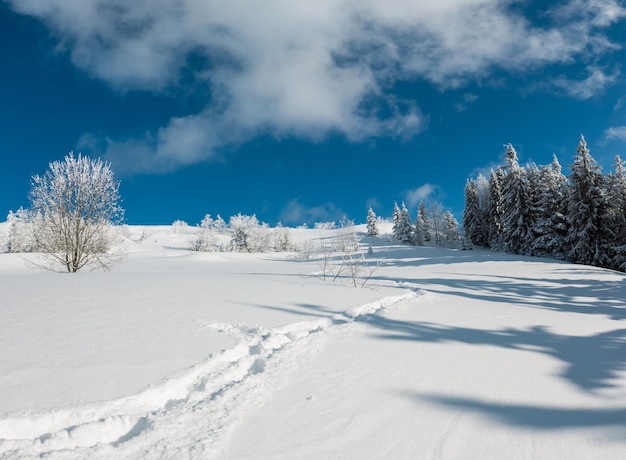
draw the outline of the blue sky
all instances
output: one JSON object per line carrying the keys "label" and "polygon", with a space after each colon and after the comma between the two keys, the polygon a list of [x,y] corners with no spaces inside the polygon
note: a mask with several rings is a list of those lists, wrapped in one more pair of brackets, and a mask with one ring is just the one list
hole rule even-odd
{"label": "blue sky", "polygon": [[414,213],[419,200],[440,202],[461,221],[465,181],[500,163],[506,142],[514,145],[522,162],[550,163],[554,152],[567,170],[581,134],[585,136],[595,158],[609,171],[616,153],[626,157],[626,4],[616,0],[513,1],[509,0],[326,0],[314,2],[231,0],[227,2],[180,0],[0,0],[0,153],[5,163],[0,170],[0,214],[27,205],[31,175],[44,173],[50,161],[61,159],[71,150],[110,161],[118,179],[128,224],[168,224],[179,218],[195,225],[208,213],[226,218],[239,212],[256,215],[265,222],[292,225],[339,219],[343,215],[363,223],[369,205],[381,216],[390,217],[394,202],[405,201]]}

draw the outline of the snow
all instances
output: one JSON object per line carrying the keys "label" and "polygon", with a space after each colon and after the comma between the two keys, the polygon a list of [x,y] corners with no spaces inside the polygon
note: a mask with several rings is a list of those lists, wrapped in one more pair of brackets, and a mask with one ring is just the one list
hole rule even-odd
{"label": "snow", "polygon": [[[173,227],[129,227],[129,252],[126,262],[109,272],[59,274],[36,271],[18,254],[0,254],[0,395],[0,459],[160,458],[271,459],[368,458],[626,458],[626,280],[624,274],[598,268],[477,250],[467,251],[397,245],[382,238],[363,238],[363,247],[373,246],[367,261],[380,264],[364,288],[353,288],[350,280],[321,280],[319,260],[294,253],[196,253],[189,250],[194,228],[174,232]],[[296,243],[325,241],[336,236],[339,230],[291,230]]]}

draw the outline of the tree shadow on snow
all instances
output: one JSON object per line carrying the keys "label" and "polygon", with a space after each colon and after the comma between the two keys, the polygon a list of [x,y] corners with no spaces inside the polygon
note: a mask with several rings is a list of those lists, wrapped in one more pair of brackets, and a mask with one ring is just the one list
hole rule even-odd
{"label": "tree shadow on snow", "polygon": [[[424,287],[427,291],[488,302],[504,303],[549,310],[586,314],[600,314],[614,320],[626,320],[626,284],[623,279],[612,281],[593,279],[559,278],[555,279],[528,278],[500,275],[490,275],[481,279],[470,279],[467,273],[458,273],[458,278],[418,278],[414,279],[404,278],[400,280]],[[377,277],[382,281],[391,281],[386,277]]]}
{"label": "tree shadow on snow", "polygon": [[[576,408],[558,408],[527,405],[505,404],[477,400],[468,398],[450,397],[433,394],[423,394],[412,392],[405,395],[420,402],[426,401],[456,409],[468,410],[485,415],[507,425],[523,428],[547,430],[556,429],[574,429],[579,428],[610,427],[623,428],[626,423],[626,408],[609,409]],[[620,441],[626,441],[626,433],[621,432]]]}
{"label": "tree shadow on snow", "polygon": [[619,372],[626,370],[626,328],[585,336],[572,336],[556,334],[543,326],[537,326],[527,329],[506,328],[501,330],[487,330],[448,326],[437,324],[400,321],[374,314],[358,318],[357,321],[363,321],[382,331],[376,335],[382,339],[405,340],[433,343],[448,343],[453,342],[474,345],[488,345],[517,350],[523,350],[547,355],[557,359],[566,365],[560,376],[586,391],[591,391],[615,386],[613,380],[619,377]]}

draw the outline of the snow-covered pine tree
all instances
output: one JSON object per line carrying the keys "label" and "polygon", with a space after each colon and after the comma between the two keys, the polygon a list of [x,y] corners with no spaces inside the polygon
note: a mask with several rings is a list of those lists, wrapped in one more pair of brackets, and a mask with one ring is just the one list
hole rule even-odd
{"label": "snow-covered pine tree", "polygon": [[428,216],[428,212],[426,207],[423,201],[420,201],[418,208],[418,214],[422,224],[424,235],[424,241],[427,242],[431,241],[432,235],[430,222]]}
{"label": "snow-covered pine tree", "polygon": [[535,210],[536,214],[533,228],[534,238],[531,254],[537,256],[558,258],[563,260],[565,253],[565,238],[567,227],[565,219],[564,198],[567,185],[567,179],[562,173],[562,168],[555,154],[550,165],[542,166],[539,171],[538,180],[535,192]]}
{"label": "snow-covered pine tree", "polygon": [[490,176],[487,209],[487,215],[489,242],[489,248],[496,250],[503,250],[503,234],[502,211],[503,204],[502,187],[502,183],[504,176],[504,172],[501,167],[494,171],[492,169]]}
{"label": "snow-covered pine tree", "polygon": [[502,225],[504,250],[514,254],[529,254],[532,241],[532,234],[530,212],[530,191],[526,171],[519,165],[516,151],[511,144],[508,144],[505,156],[505,160],[507,164],[507,172],[503,179],[502,186]]}
{"label": "snow-covered pine tree", "polygon": [[430,228],[433,242],[438,246],[443,245],[445,233],[444,232],[444,213],[443,206],[439,203],[431,203],[430,210]]}
{"label": "snow-covered pine tree", "polygon": [[443,228],[444,238],[448,247],[456,248],[459,244],[460,240],[460,235],[457,221],[453,215],[450,211],[445,211],[443,219]]}
{"label": "snow-covered pine tree", "polygon": [[397,239],[399,220],[400,222],[400,209],[397,203],[398,202],[394,202],[394,209],[392,219],[392,232],[394,239]]}
{"label": "snow-covered pine tree", "polygon": [[403,208],[399,209],[397,220],[394,224],[394,236],[397,241],[405,244],[412,243],[413,239],[413,230],[411,225],[409,213],[404,202],[401,207]]}
{"label": "snow-covered pine tree", "polygon": [[568,228],[566,243],[568,251],[567,258],[574,263],[607,266],[610,259],[605,251],[607,242],[613,239],[610,230],[606,225],[609,214],[605,191],[605,183],[600,167],[591,155],[583,135],[581,136],[569,177],[570,185],[565,201],[566,205],[566,216]]}
{"label": "snow-covered pine tree", "polygon": [[528,233],[527,238],[523,241],[521,253],[529,255],[532,255],[534,244],[537,238],[536,229],[541,214],[540,207],[540,193],[539,193],[541,178],[541,169],[534,163],[529,163],[523,170],[526,180],[526,189],[527,210],[526,221],[528,229]]}
{"label": "snow-covered pine tree", "polygon": [[480,206],[480,201],[476,180],[467,180],[465,188],[465,206],[463,216],[463,227],[466,238],[474,245],[488,247],[488,230],[483,212]]}
{"label": "snow-covered pine tree", "polygon": [[424,246],[425,242],[424,231],[424,224],[420,214],[418,212],[415,223],[414,234],[414,243],[419,246]]}
{"label": "snow-covered pine tree", "polygon": [[371,207],[370,207],[368,211],[366,225],[367,223],[367,236],[371,236],[374,237],[378,236],[377,219],[377,217],[375,213]]}
{"label": "snow-covered pine tree", "polygon": [[614,237],[607,249],[610,259],[610,264],[609,268],[626,271],[626,167],[619,155],[615,157],[615,162],[613,172],[608,175],[606,179],[609,208],[609,217],[610,225],[613,230]]}

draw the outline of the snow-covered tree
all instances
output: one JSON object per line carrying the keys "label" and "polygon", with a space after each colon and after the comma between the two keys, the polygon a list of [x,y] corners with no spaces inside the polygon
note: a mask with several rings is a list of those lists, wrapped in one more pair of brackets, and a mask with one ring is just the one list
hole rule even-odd
{"label": "snow-covered tree", "polygon": [[395,239],[395,237],[397,233],[397,229],[400,218],[400,207],[399,207],[397,202],[394,202],[394,208],[392,218],[392,232]]}
{"label": "snow-covered tree", "polygon": [[289,228],[283,226],[279,223],[273,231],[273,246],[275,251],[280,252],[292,251],[294,248]]}
{"label": "snow-covered tree", "polygon": [[218,215],[217,219],[213,219],[210,214],[206,214],[200,223],[198,232],[195,240],[193,241],[192,248],[197,251],[202,251],[206,252],[210,251],[219,250],[220,248],[217,242],[217,238],[216,234],[219,228],[224,229],[226,225],[222,218]]}
{"label": "snow-covered tree", "polygon": [[526,171],[519,165],[516,150],[508,143],[505,158],[507,171],[502,182],[502,213],[501,218],[504,249],[508,252],[516,254],[530,254],[530,249],[533,240],[530,202],[531,198],[531,192]]}
{"label": "snow-covered tree", "polygon": [[7,252],[20,253],[32,252],[36,250],[33,234],[33,232],[30,212],[21,207],[15,212],[10,211],[7,217],[7,222],[9,226],[8,237]]}
{"label": "snow-covered tree", "polygon": [[490,180],[487,209],[488,209],[487,216],[489,232],[489,247],[495,250],[504,250],[503,224],[502,220],[503,210],[503,204],[502,185],[504,174],[503,169],[499,168],[495,171],[491,170]]}
{"label": "snow-covered tree", "polygon": [[488,228],[485,214],[481,206],[476,180],[468,180],[465,187],[465,206],[463,216],[463,227],[465,236],[473,245],[488,247]]}
{"label": "snow-covered tree", "polygon": [[426,206],[423,201],[420,201],[418,208],[418,215],[421,221],[422,226],[424,234],[424,241],[427,242],[431,241],[432,236],[431,231],[431,227]]}
{"label": "snow-covered tree", "polygon": [[272,232],[267,224],[260,222],[255,215],[243,215],[239,213],[229,219],[229,225],[231,232],[230,250],[238,252],[266,252],[273,249],[272,238]]}
{"label": "snow-covered tree", "polygon": [[368,211],[366,225],[367,223],[367,236],[371,236],[375,237],[378,236],[377,219],[377,217],[375,213],[371,207],[370,207]]}
{"label": "snow-covered tree", "polygon": [[615,162],[613,172],[607,176],[607,189],[609,208],[609,215],[608,220],[613,232],[613,239],[609,244],[608,250],[610,259],[610,268],[626,271],[626,167],[619,155],[615,157]]}
{"label": "snow-covered tree", "polygon": [[393,232],[395,240],[401,243],[412,243],[413,239],[413,231],[410,220],[409,212],[404,203],[402,203],[402,208],[396,212],[395,208],[397,208],[397,202],[394,210],[394,219]]}
{"label": "snow-covered tree", "polygon": [[185,234],[189,232],[189,224],[183,220],[175,220],[172,224],[172,232],[175,234]]}
{"label": "snow-covered tree", "polygon": [[458,222],[450,211],[445,211],[443,219],[443,234],[445,242],[448,247],[458,247],[460,242],[460,236]]}
{"label": "snow-covered tree", "polygon": [[69,272],[76,272],[86,266],[108,269],[113,262],[119,261],[122,254],[119,250],[118,240],[119,234],[112,226],[122,222],[123,210],[120,206],[119,183],[115,180],[109,164],[80,155],[76,158],[71,152],[64,160],[50,163],[48,171],[42,176],[33,176],[30,194],[34,241],[38,251],[42,252],[47,262],[46,268],[52,269],[58,264]]}
{"label": "snow-covered tree", "polygon": [[445,235],[444,212],[443,206],[439,203],[431,203],[430,210],[430,229],[432,237],[432,241],[438,246],[443,245]]}
{"label": "snow-covered tree", "polygon": [[571,164],[570,185],[566,198],[567,221],[568,229],[566,240],[568,248],[567,259],[575,263],[588,264],[599,266],[606,266],[609,261],[606,252],[605,242],[612,240],[611,229],[607,227],[608,205],[606,198],[604,179],[600,167],[591,155],[583,135],[581,137],[572,166]]}
{"label": "snow-covered tree", "polygon": [[229,222],[229,226],[232,232],[230,246],[232,251],[241,252],[251,252],[251,246],[249,240],[251,228],[258,226],[258,220],[255,215],[251,216],[239,214],[230,217]]}
{"label": "snow-covered tree", "polygon": [[419,246],[425,246],[425,235],[424,224],[423,220],[418,212],[415,223],[414,236],[414,243]]}
{"label": "snow-covered tree", "polygon": [[563,259],[565,254],[565,236],[567,229],[565,217],[564,198],[568,179],[562,173],[562,169],[555,154],[552,164],[540,168],[535,191],[535,219],[533,227],[534,239],[531,250],[532,255]]}

